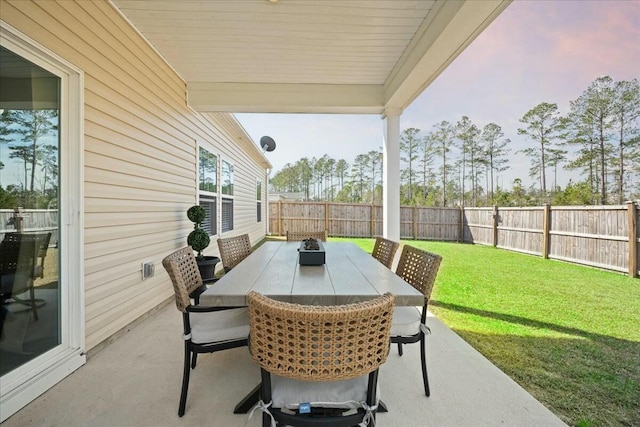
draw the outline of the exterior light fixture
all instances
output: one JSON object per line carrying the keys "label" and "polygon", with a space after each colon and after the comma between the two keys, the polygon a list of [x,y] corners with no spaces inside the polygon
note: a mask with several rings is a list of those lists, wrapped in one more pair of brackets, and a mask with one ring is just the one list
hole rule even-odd
{"label": "exterior light fixture", "polygon": [[263,136],[260,140],[260,145],[263,150],[267,152],[269,152],[274,151],[276,147],[276,143],[275,142],[271,137],[267,136]]}

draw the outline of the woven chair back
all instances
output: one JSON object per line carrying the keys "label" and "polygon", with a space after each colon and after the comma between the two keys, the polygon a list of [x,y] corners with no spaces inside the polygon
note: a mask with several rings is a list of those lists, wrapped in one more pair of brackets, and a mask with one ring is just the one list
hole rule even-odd
{"label": "woven chair back", "polygon": [[217,241],[219,249],[221,261],[225,269],[230,269],[234,267],[249,255],[250,255],[252,250],[251,248],[250,239],[248,234],[244,234],[238,236],[227,238],[219,238]]}
{"label": "woven chair back", "polygon": [[174,289],[176,300],[176,305],[179,311],[186,312],[187,306],[191,305],[189,294],[203,285],[197,263],[192,248],[187,246],[165,257],[162,262],[163,266],[170,276]]}
{"label": "woven chair back", "polygon": [[252,357],[260,367],[274,374],[298,380],[315,381],[333,381],[350,379],[370,373],[386,361],[390,342],[390,330],[395,302],[395,297],[388,293],[369,301],[353,304],[337,306],[309,306],[276,301],[253,291],[248,294],[250,325],[250,345]]}
{"label": "woven chair back", "polygon": [[409,245],[404,245],[396,270],[396,274],[410,284],[424,295],[426,299],[429,299],[431,294],[442,258],[440,255],[428,252]]}
{"label": "woven chair back", "polygon": [[373,249],[372,256],[388,268],[390,269],[392,265],[395,255],[399,246],[399,243],[380,237],[377,237]]}
{"label": "woven chair back", "polygon": [[309,238],[313,238],[325,242],[327,241],[327,231],[287,231],[287,241],[301,241]]}

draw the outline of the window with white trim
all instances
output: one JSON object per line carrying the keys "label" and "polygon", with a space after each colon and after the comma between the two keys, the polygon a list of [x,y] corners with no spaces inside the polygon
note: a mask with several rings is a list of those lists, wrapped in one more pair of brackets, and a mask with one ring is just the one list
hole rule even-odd
{"label": "window with white trim", "polygon": [[202,224],[202,228],[206,230],[210,236],[217,234],[217,209],[218,187],[218,159],[216,155],[211,153],[202,147],[199,147],[199,205],[205,208],[207,214],[205,220]]}
{"label": "window with white trim", "polygon": [[257,208],[257,215],[256,219],[258,223],[261,222],[262,212],[262,182],[258,179],[256,185]]}
{"label": "window with white trim", "polygon": [[221,160],[221,191],[222,195],[221,202],[221,221],[222,219],[221,231],[225,232],[233,230],[234,226],[233,216],[234,212],[234,203],[233,196],[234,192],[233,175],[233,165],[225,160]]}

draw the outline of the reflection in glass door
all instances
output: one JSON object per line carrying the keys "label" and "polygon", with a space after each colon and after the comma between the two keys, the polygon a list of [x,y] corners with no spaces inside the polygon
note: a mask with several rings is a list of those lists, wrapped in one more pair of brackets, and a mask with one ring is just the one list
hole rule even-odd
{"label": "reflection in glass door", "polygon": [[59,252],[60,248],[58,202],[59,198],[60,96],[61,78],[0,46],[0,304],[0,378],[57,346],[61,343],[61,301]]}

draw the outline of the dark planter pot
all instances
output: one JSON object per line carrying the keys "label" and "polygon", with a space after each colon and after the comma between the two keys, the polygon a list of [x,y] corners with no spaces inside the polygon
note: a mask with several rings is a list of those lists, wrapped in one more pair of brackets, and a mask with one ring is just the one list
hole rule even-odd
{"label": "dark planter pot", "polygon": [[201,276],[204,281],[210,280],[214,278],[216,265],[220,262],[220,258],[215,256],[204,256],[203,259],[197,259],[197,262]]}

